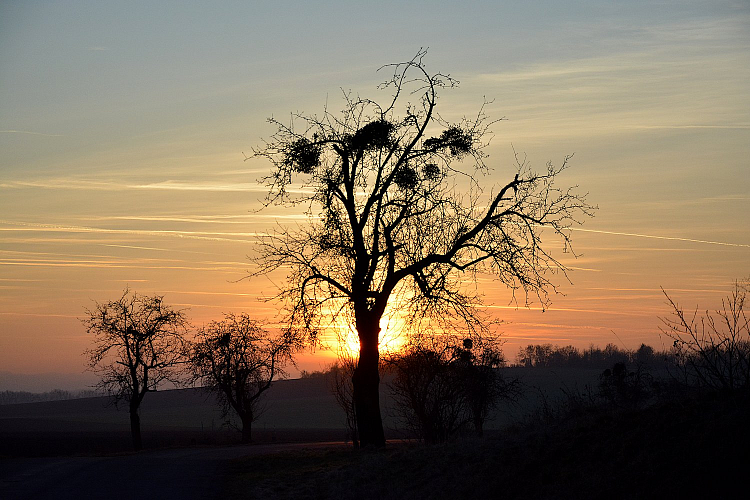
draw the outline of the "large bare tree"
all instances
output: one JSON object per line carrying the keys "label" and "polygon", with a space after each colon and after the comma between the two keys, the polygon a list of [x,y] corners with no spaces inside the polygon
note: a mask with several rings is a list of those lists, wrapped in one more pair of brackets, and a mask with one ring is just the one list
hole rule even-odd
{"label": "large bare tree", "polygon": [[302,330],[314,338],[322,328],[348,320],[356,329],[360,343],[359,361],[352,380],[361,445],[385,445],[380,409],[378,372],[380,321],[390,303],[408,318],[414,332],[422,321],[463,320],[470,330],[477,327],[479,296],[473,285],[477,273],[488,273],[512,289],[546,302],[551,284],[548,271],[565,269],[542,244],[542,234],[558,237],[566,248],[569,243],[568,228],[590,214],[592,209],[574,188],[557,188],[556,179],[568,166],[569,156],[559,165],[548,164],[539,174],[518,158],[512,166],[500,172],[508,180],[496,186],[485,186],[490,170],[485,162],[490,122],[481,107],[476,116],[451,123],[438,113],[438,91],[458,85],[449,75],[428,72],[423,62],[426,52],[421,50],[412,60],[382,67],[390,76],[379,88],[389,94],[384,104],[345,92],[344,110],[337,114],[326,109],[321,116],[295,114],[288,123],[270,119],[278,131],[251,155],[269,159],[274,169],[264,180],[269,190],[268,203],[303,206],[310,217],[308,224],[294,228],[281,228],[260,240],[258,275],[285,268],[289,275],[278,296],[285,304],[289,328]]}
{"label": "large bare tree", "polygon": [[139,408],[147,392],[155,390],[161,383],[168,381],[176,383],[179,379],[179,366],[185,359],[185,334],[188,323],[185,314],[164,304],[162,295],[149,296],[137,294],[126,289],[119,299],[103,303],[97,303],[95,308],[86,311],[87,317],[82,320],[88,332],[94,334],[94,347],[86,351],[90,369],[101,377],[97,386],[113,396],[116,402],[123,400],[128,403],[133,447],[138,452],[142,447]]}

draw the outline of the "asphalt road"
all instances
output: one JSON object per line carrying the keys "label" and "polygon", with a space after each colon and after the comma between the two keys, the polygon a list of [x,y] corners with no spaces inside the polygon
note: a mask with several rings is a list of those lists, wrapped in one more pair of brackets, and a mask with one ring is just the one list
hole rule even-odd
{"label": "asphalt road", "polygon": [[301,448],[347,446],[341,443],[279,444],[191,448],[152,451],[108,456],[89,456],[0,459],[0,500],[86,499],[129,500],[206,499],[221,498],[223,485],[223,465],[226,461],[251,455],[270,454]]}

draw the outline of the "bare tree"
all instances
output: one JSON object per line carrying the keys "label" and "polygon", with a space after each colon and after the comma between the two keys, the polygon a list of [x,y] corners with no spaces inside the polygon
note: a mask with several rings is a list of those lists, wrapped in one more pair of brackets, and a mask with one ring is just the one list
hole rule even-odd
{"label": "bare tree", "polygon": [[673,313],[672,318],[662,318],[664,326],[661,331],[673,341],[673,352],[685,381],[689,383],[724,391],[733,394],[750,390],[750,321],[744,308],[750,281],[744,282],[736,281],[731,293],[722,300],[721,307],[713,313],[707,310],[700,316],[697,308],[691,313],[687,313],[663,290]]}
{"label": "bare tree", "polygon": [[479,342],[467,338],[460,342],[442,339],[423,339],[406,347],[403,351],[386,355],[385,364],[394,375],[390,387],[397,410],[407,428],[427,443],[442,442],[471,427],[477,436],[482,436],[485,423],[490,413],[501,400],[515,401],[519,395],[519,381],[504,378],[500,370],[505,361],[495,339]]}
{"label": "bare tree", "polygon": [[259,404],[261,397],[271,386],[274,379],[284,374],[284,364],[293,361],[293,351],[297,343],[289,336],[274,337],[246,314],[237,315],[229,313],[220,321],[214,321],[200,329],[190,351],[190,363],[195,379],[202,382],[216,393],[224,406],[225,412],[232,408],[239,416],[242,426],[242,443],[251,442],[252,423],[259,417]]}
{"label": "bare tree", "polygon": [[543,173],[535,173],[520,156],[506,172],[506,183],[486,189],[483,181],[489,173],[485,153],[491,124],[481,107],[477,115],[452,124],[438,113],[438,91],[456,86],[458,82],[446,74],[428,72],[422,60],[427,52],[421,49],[412,60],[382,68],[393,73],[379,88],[390,93],[384,104],[347,93],[341,114],[325,110],[322,116],[295,114],[288,124],[271,118],[278,131],[252,155],[268,159],[273,165],[272,173],[264,179],[269,191],[267,203],[305,206],[311,221],[296,230],[284,227],[260,240],[257,275],[287,268],[289,278],[276,297],[285,303],[289,328],[307,333],[314,340],[321,328],[345,321],[355,326],[360,342],[359,361],[352,380],[361,445],[385,445],[379,398],[379,347],[380,321],[390,303],[408,317],[411,330],[418,331],[422,321],[434,323],[461,321],[472,330],[477,329],[479,296],[472,286],[476,273],[488,273],[512,289],[535,295],[546,304],[551,283],[547,271],[565,269],[541,244],[545,227],[566,246],[570,245],[568,228],[593,210],[573,188],[558,188],[554,181],[568,166],[569,156],[558,167],[549,163]]}
{"label": "bare tree", "polygon": [[124,400],[128,403],[133,446],[136,451],[142,449],[139,408],[146,393],[154,390],[165,381],[177,383],[179,379],[178,365],[184,361],[184,336],[188,323],[184,313],[165,305],[162,296],[144,296],[126,289],[119,300],[96,304],[94,309],[86,311],[88,317],[82,320],[88,332],[95,335],[93,348],[86,351],[90,369],[101,376],[97,387],[114,396],[116,402]]}
{"label": "bare tree", "polygon": [[359,441],[357,429],[356,408],[354,404],[354,394],[352,378],[357,365],[357,359],[352,356],[340,353],[338,360],[329,369],[327,373],[329,386],[335,398],[337,403],[345,413],[347,430],[355,448],[359,447]]}
{"label": "bare tree", "polygon": [[458,371],[463,389],[463,397],[470,412],[475,433],[479,436],[483,435],[484,425],[489,417],[491,411],[496,408],[501,401],[512,402],[517,401],[521,394],[520,383],[519,379],[504,377],[501,369],[505,367],[505,359],[496,338],[479,339],[478,343],[468,337],[463,342],[461,347],[454,348],[453,357],[454,369]]}

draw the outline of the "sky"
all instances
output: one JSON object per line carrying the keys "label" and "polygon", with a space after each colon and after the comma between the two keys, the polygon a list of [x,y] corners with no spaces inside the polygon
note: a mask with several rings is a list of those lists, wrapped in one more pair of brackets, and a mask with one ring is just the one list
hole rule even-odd
{"label": "sky", "polygon": [[[0,3],[0,372],[81,374],[91,340],[80,320],[95,303],[118,298],[126,286],[140,293],[161,295],[199,326],[230,312],[243,312],[271,322],[277,305],[263,301],[284,276],[246,280],[256,236],[276,224],[305,223],[302,214],[273,208],[257,212],[264,190],[256,181],[271,169],[261,160],[244,161],[245,154],[273,133],[267,117],[284,118],[292,112],[318,113],[341,104],[342,89],[376,97],[381,65],[410,59],[422,47],[428,47],[427,70],[451,74],[461,85],[440,95],[439,111],[450,120],[474,115],[486,98],[488,116],[505,119],[492,126],[488,185],[512,179],[514,149],[539,169],[575,154],[560,182],[578,187],[598,209],[594,218],[572,232],[575,258],[552,239],[548,245],[572,271],[552,279],[559,286],[549,309],[515,307],[507,290],[486,276],[480,284],[488,309],[502,324],[506,355],[512,359],[520,346],[535,343],[637,347],[643,342],[661,348],[660,319],[669,315],[662,288],[688,309],[717,307],[736,279],[750,277],[750,5],[746,0],[423,2],[117,2],[70,1]],[[300,369],[317,370],[333,360],[331,352],[320,349],[300,355]]]}

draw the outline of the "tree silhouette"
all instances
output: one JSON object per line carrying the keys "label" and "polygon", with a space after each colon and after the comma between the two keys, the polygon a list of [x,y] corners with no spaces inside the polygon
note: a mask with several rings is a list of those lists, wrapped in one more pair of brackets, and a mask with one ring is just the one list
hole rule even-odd
{"label": "tree silhouette", "polygon": [[443,340],[425,339],[407,346],[401,351],[386,356],[385,364],[393,374],[393,379],[389,384],[396,408],[407,428],[420,439],[428,443],[443,442],[472,425],[475,434],[482,437],[484,425],[490,412],[503,399],[511,401],[517,399],[519,392],[519,381],[504,378],[500,370],[505,362],[495,338],[479,343],[468,338],[459,343],[454,339],[440,345]]}
{"label": "tree silhouette", "polygon": [[226,411],[233,409],[240,418],[242,426],[242,443],[251,442],[252,423],[258,418],[258,405],[264,392],[270,388],[273,380],[284,373],[283,368],[285,363],[292,361],[292,353],[296,342],[288,336],[274,338],[255,321],[246,314],[235,315],[230,313],[221,321],[214,321],[200,329],[190,351],[190,361],[195,380],[202,381],[218,395]]}
{"label": "tree silhouette", "polygon": [[692,313],[684,311],[663,289],[664,294],[673,313],[672,317],[662,319],[664,326],[661,331],[673,341],[673,354],[684,381],[692,385],[706,387],[733,395],[741,394],[746,397],[750,391],[750,319],[744,309],[750,287],[750,279],[743,281],[736,281],[732,291],[722,300],[721,307],[712,313],[708,310],[702,315],[698,313],[697,306]]}
{"label": "tree silhouette", "polygon": [[179,377],[178,365],[184,360],[184,335],[188,322],[183,312],[175,310],[164,304],[162,296],[143,296],[126,289],[119,300],[96,304],[94,309],[86,311],[88,317],[82,320],[88,332],[95,335],[93,348],[85,351],[89,358],[89,367],[101,377],[97,387],[103,389],[115,398],[115,403],[124,400],[128,403],[133,447],[138,452],[142,447],[139,408],[146,393],[154,390],[164,381],[177,382]]}
{"label": "tree silhouette", "polygon": [[261,239],[256,276],[282,268],[288,270],[288,280],[276,297],[285,303],[289,328],[303,331],[315,340],[321,328],[345,321],[356,328],[360,344],[358,365],[353,376],[354,397],[361,445],[381,446],[385,443],[380,410],[378,369],[380,322],[390,302],[406,317],[411,328],[418,332],[420,323],[462,322],[474,332],[480,324],[478,293],[470,288],[476,273],[489,273],[514,291],[521,290],[546,302],[551,284],[546,271],[564,269],[542,245],[542,232],[546,227],[568,247],[568,227],[592,209],[573,188],[556,188],[556,177],[568,167],[569,156],[558,167],[548,163],[545,171],[537,174],[517,154],[515,165],[507,171],[507,182],[487,189],[483,183],[490,171],[485,163],[490,124],[482,108],[474,118],[450,122],[437,113],[438,91],[458,85],[449,75],[428,72],[422,60],[427,52],[421,49],[412,60],[380,68],[393,73],[379,88],[391,94],[384,104],[347,93],[341,114],[325,111],[322,116],[295,114],[289,124],[270,118],[277,131],[263,146],[254,150],[253,157],[267,158],[274,166],[264,181],[269,189],[268,204],[305,205],[311,221],[295,230],[283,228]]}
{"label": "tree silhouette", "polygon": [[352,378],[357,365],[357,360],[352,356],[340,352],[337,362],[331,365],[327,373],[329,387],[339,406],[344,412],[346,417],[346,425],[349,437],[350,437],[355,448],[359,448],[359,442],[357,426],[356,409],[354,402]]}

